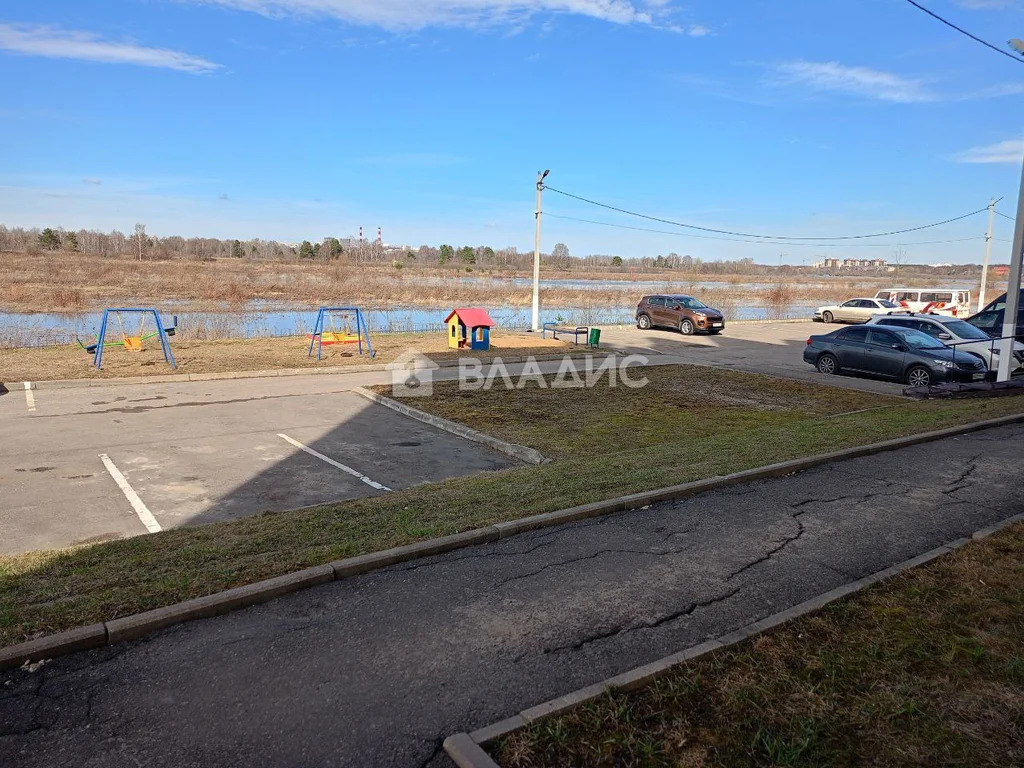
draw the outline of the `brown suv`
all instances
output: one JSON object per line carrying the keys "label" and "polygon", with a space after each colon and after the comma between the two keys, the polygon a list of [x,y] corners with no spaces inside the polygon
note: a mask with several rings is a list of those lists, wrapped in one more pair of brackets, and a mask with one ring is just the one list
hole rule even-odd
{"label": "brown suv", "polygon": [[645,330],[657,326],[676,328],[685,336],[699,331],[714,335],[721,333],[725,328],[724,316],[719,310],[711,308],[694,298],[686,295],[652,295],[643,297],[637,307],[636,316],[637,327]]}

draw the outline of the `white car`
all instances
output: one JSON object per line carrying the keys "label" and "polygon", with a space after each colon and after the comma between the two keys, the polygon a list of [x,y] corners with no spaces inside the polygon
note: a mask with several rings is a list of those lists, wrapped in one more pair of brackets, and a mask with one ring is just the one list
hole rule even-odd
{"label": "white car", "polygon": [[902,309],[899,305],[887,300],[871,298],[855,298],[837,305],[819,307],[814,314],[814,320],[829,323],[838,322],[861,323],[866,322],[875,314]]}
{"label": "white car", "polygon": [[[940,314],[917,314],[910,312],[896,312],[892,314],[874,315],[867,324],[919,330],[935,338],[958,353],[962,351],[976,354],[985,360],[989,370],[996,370],[999,365],[1000,342],[992,338],[975,326],[961,319]],[[1014,342],[1014,353],[1017,363],[1012,370],[1024,364],[1024,344]]]}

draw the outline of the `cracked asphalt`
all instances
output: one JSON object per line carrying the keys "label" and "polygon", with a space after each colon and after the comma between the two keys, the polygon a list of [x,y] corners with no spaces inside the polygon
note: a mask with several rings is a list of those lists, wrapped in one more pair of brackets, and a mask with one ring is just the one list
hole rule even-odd
{"label": "cracked asphalt", "polygon": [[233,614],[171,628],[141,641],[56,659],[35,670],[0,673],[0,766],[449,766],[439,744],[450,733],[478,728],[535,704],[704,641],[1023,511],[1021,466],[1024,426],[1012,426],[843,462],[805,472],[507,539],[317,587]]}

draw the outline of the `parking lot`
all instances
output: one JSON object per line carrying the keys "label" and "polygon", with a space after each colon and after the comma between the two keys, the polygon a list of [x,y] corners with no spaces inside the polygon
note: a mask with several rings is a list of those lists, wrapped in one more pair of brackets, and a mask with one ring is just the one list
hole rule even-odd
{"label": "parking lot", "polygon": [[185,525],[193,525],[371,494],[512,465],[509,457],[403,416],[346,390],[363,382],[356,376],[303,376],[284,379],[255,379],[34,390],[26,393],[13,390],[0,397],[0,464],[0,553],[13,553],[124,537]]}
{"label": "parking lot", "polygon": [[602,332],[602,345],[627,353],[670,355],[675,361],[696,365],[709,365],[889,395],[901,395],[905,385],[892,382],[842,375],[825,377],[801,359],[808,335],[826,334],[843,326],[808,322],[766,322],[727,325],[724,333],[718,336],[698,335],[685,336],[674,330],[666,329],[641,330],[633,327],[606,328]]}

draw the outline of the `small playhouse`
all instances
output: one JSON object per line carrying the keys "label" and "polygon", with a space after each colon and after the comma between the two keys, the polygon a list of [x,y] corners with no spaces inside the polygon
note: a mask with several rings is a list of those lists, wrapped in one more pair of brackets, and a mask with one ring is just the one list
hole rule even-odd
{"label": "small playhouse", "polygon": [[494,326],[494,322],[484,308],[459,308],[452,311],[445,320],[448,326],[448,339],[449,347],[454,349],[467,348],[475,350],[489,350],[489,331]]}

